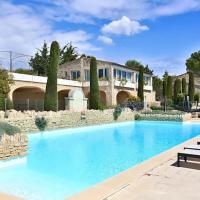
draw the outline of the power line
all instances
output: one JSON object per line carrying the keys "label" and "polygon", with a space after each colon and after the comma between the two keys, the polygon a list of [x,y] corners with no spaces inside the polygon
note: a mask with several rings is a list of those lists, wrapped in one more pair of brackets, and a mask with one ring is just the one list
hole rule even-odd
{"label": "power line", "polygon": [[[8,53],[9,55],[9,59],[8,57],[9,61],[9,65],[10,71],[13,71],[13,60],[18,59],[16,58],[26,57],[27,59],[27,57],[31,58],[32,56],[17,52],[16,52],[9,50],[10,51],[6,50],[1,50],[0,53]],[[15,54],[15,58],[14,56]]]}

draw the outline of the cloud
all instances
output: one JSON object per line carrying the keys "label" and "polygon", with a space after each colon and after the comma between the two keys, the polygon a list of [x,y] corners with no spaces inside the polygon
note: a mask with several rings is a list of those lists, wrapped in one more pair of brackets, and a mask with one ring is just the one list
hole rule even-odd
{"label": "cloud", "polygon": [[104,43],[104,44],[111,45],[113,44],[113,40],[110,38],[106,36],[102,35],[101,34],[98,38],[98,40]]}
{"label": "cloud", "polygon": [[40,0],[35,0],[35,8],[39,11],[52,19],[57,20],[62,20],[69,21],[73,23],[95,23],[95,19],[102,19],[115,20],[120,18],[126,15],[128,18],[136,20],[149,19],[158,17],[162,16],[175,15],[184,13],[192,11],[200,10],[200,0],[105,0],[107,1],[97,0],[93,1],[89,0],[44,0],[43,3],[45,6],[40,5],[42,4]]}
{"label": "cloud", "polygon": [[94,36],[83,30],[74,30],[66,31],[62,30],[54,29],[52,21],[42,17],[36,13],[34,10],[27,6],[23,5],[15,5],[10,2],[6,1],[0,1],[0,23],[1,27],[0,36],[0,50],[10,50],[30,55],[34,55],[36,48],[40,48],[44,40],[45,40],[49,43],[56,39],[59,42],[61,46],[69,42],[73,42],[73,45],[77,47],[79,52],[82,53],[94,51],[99,49],[93,45],[92,46],[91,40]]}
{"label": "cloud", "polygon": [[146,25],[142,25],[137,21],[133,20],[131,21],[128,17],[124,16],[119,20],[113,21],[110,23],[103,26],[102,31],[102,32],[107,33],[109,33],[119,35],[128,35],[128,36],[137,34],[143,31],[149,30],[149,29]]}

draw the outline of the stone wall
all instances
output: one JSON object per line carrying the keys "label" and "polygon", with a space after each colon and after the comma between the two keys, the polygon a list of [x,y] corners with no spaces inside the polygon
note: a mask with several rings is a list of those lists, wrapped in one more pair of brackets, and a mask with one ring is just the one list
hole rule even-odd
{"label": "stone wall", "polygon": [[28,148],[28,139],[27,135],[19,134],[19,133],[12,136],[11,136],[4,134],[0,139],[0,160],[4,160],[15,157],[20,156],[25,156],[27,154]]}
{"label": "stone wall", "polygon": [[[99,111],[95,110],[91,110],[85,111],[85,119],[81,119],[81,113],[79,112],[62,111],[56,112],[42,112],[28,111],[21,113],[23,112],[12,111],[7,114],[9,118],[4,118],[0,119],[0,121],[6,122],[12,125],[20,128],[22,133],[29,133],[34,131],[38,131],[38,130],[35,124],[35,117],[39,116],[39,117],[43,116],[47,119],[48,123],[48,125],[47,129],[66,128],[72,127],[76,127],[92,125],[111,123],[115,122],[113,118],[113,109],[108,109],[110,110]],[[118,118],[117,122],[128,121],[134,120],[135,113],[130,110],[131,109],[127,109],[122,112],[122,113],[120,117]]]}

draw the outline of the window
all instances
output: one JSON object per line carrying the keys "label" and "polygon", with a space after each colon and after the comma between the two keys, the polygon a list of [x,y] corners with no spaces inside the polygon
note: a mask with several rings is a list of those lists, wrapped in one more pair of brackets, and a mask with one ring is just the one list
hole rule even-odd
{"label": "window", "polygon": [[131,82],[131,73],[129,72],[126,73],[126,78],[128,82]]}
{"label": "window", "polygon": [[144,76],[144,83],[145,85],[149,85],[150,87],[151,83],[151,78],[149,77]]}
{"label": "window", "polygon": [[105,68],[105,77],[109,78],[108,77],[108,70],[109,69]]}
{"label": "window", "polygon": [[84,70],[85,81],[89,81],[90,79],[90,71],[88,70]]}
{"label": "window", "polygon": [[104,70],[103,69],[99,69],[99,78],[103,78],[104,76]]}
{"label": "window", "polygon": [[130,72],[120,70],[116,69],[115,68],[113,74],[114,72],[114,78],[118,79],[119,80],[124,79],[128,81],[129,82],[133,81],[132,80],[132,73]]}
{"label": "window", "polygon": [[80,71],[71,71],[71,78],[72,80],[76,80],[80,78]]}
{"label": "window", "polygon": [[106,68],[102,68],[104,69],[99,69],[98,72],[98,76],[100,79],[104,78],[108,78],[108,69]]}
{"label": "window", "polygon": [[117,70],[117,78],[120,79],[121,79],[121,70]]}
{"label": "window", "polygon": [[139,75],[140,74],[136,73],[136,83],[138,83],[139,79]]}
{"label": "window", "polygon": [[126,79],[126,72],[124,71],[122,71],[122,79]]}
{"label": "window", "polygon": [[116,78],[116,70],[115,68],[113,72],[114,74],[114,78]]}
{"label": "window", "polygon": [[68,76],[66,75],[68,75],[66,71],[65,73],[65,77],[67,80]]}

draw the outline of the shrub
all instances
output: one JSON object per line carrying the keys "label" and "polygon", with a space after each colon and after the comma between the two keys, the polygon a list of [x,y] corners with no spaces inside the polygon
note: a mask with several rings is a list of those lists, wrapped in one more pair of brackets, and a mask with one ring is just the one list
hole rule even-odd
{"label": "shrub", "polygon": [[139,114],[135,114],[135,120],[139,120],[140,119],[140,115]]}
{"label": "shrub", "polygon": [[24,68],[19,68],[15,70],[15,73],[25,74],[32,75],[37,75],[33,70],[23,69]]}
{"label": "shrub", "polygon": [[163,110],[163,107],[161,106],[155,106],[153,105],[149,107],[153,110]]}
{"label": "shrub", "polygon": [[17,133],[20,133],[21,132],[20,128],[17,127],[4,122],[0,122],[0,125],[1,133],[5,133],[9,135],[13,135]]}
{"label": "shrub", "polygon": [[120,106],[116,106],[113,113],[114,120],[116,121],[121,114],[122,112],[122,108]]}
{"label": "shrub", "polygon": [[140,101],[140,98],[136,96],[130,96],[128,99],[128,101],[135,101],[133,102],[137,101]]}
{"label": "shrub", "polygon": [[99,106],[99,110],[103,111],[103,110],[107,109],[107,106],[103,104],[100,104]]}
{"label": "shrub", "polygon": [[135,120],[142,120],[163,121],[183,121],[184,112],[178,111],[169,111],[165,112],[163,111],[154,111],[152,112],[143,112],[137,116],[135,116]]}
{"label": "shrub", "polygon": [[199,102],[199,94],[197,92],[194,96],[194,102],[195,100],[198,104]]}
{"label": "shrub", "polygon": [[59,51],[59,46],[58,42],[54,41],[53,43],[52,41],[50,52],[50,64],[49,64],[47,72],[48,76],[46,87],[46,90],[44,102],[44,107],[45,111],[51,111],[49,110],[56,111],[57,111],[58,103],[57,85],[57,71],[59,63],[59,55],[60,55]]}
{"label": "shrub", "polygon": [[35,120],[35,124],[40,131],[44,131],[47,125],[47,120],[43,117],[36,117]]}

